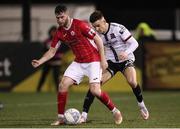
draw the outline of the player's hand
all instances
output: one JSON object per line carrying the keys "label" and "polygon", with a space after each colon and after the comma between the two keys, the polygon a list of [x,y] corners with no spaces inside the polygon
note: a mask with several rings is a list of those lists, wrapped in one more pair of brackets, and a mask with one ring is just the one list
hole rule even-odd
{"label": "player's hand", "polygon": [[108,68],[108,64],[106,60],[102,61],[101,62],[101,66],[103,71],[104,71]]}
{"label": "player's hand", "polygon": [[120,52],[118,56],[119,59],[122,60],[126,60],[128,58],[128,54],[125,52]]}
{"label": "player's hand", "polygon": [[34,58],[34,61],[33,59],[31,63],[34,68],[38,67],[40,64],[39,60],[35,60]]}

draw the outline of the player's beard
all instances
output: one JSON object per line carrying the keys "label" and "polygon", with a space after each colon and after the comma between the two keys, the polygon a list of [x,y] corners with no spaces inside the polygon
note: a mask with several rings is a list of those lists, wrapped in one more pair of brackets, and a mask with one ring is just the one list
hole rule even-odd
{"label": "player's beard", "polygon": [[63,23],[61,23],[57,22],[60,27],[63,27],[64,26]]}
{"label": "player's beard", "polygon": [[69,27],[71,20],[69,17],[67,17],[64,22],[59,23],[58,21],[59,26],[67,28]]}
{"label": "player's beard", "polygon": [[64,27],[66,27],[68,23],[68,18],[66,18],[64,22],[58,22],[59,26]]}

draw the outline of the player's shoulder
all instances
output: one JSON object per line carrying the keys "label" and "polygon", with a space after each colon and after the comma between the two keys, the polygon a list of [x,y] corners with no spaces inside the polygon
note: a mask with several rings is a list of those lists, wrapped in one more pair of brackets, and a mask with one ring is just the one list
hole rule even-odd
{"label": "player's shoulder", "polygon": [[75,19],[74,17],[73,22],[73,23],[78,24],[82,24],[87,22],[84,21],[79,19]]}
{"label": "player's shoulder", "polygon": [[75,18],[73,18],[73,22],[75,23],[79,23],[83,21]]}
{"label": "player's shoulder", "polygon": [[112,25],[111,26],[117,27],[121,24],[118,23],[113,22],[109,23]]}
{"label": "player's shoulder", "polygon": [[121,29],[124,28],[125,28],[125,26],[119,23],[111,22],[110,24],[111,26],[116,28],[116,27]]}
{"label": "player's shoulder", "polygon": [[73,19],[73,24],[74,24],[79,27],[87,27],[88,26],[89,27],[90,26],[88,22],[83,20],[75,19]]}

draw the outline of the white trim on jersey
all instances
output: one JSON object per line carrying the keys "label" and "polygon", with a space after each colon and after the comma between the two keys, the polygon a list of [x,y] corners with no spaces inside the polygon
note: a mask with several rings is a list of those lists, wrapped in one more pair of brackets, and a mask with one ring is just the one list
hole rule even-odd
{"label": "white trim on jersey", "polygon": [[73,22],[73,19],[70,19],[70,25],[67,27],[69,28],[63,27],[65,30],[69,30]]}
{"label": "white trim on jersey", "polygon": [[92,40],[88,38],[87,38],[92,46],[98,50],[97,46],[94,41],[95,40]]}

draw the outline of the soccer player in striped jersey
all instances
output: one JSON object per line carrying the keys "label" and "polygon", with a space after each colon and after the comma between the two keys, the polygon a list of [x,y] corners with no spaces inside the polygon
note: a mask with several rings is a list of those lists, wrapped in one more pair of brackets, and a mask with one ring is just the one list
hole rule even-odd
{"label": "soccer player in striped jersey", "polygon": [[[108,68],[105,70],[107,71],[102,74],[102,84],[103,84],[112,78],[117,72],[121,72],[124,75],[132,89],[133,92],[136,97],[138,105],[140,109],[141,116],[146,120],[149,118],[149,113],[144,103],[143,99],[142,92],[136,78],[136,71],[134,67],[134,65],[135,57],[133,53],[136,49],[138,47],[138,43],[125,26],[122,25],[117,23],[108,23],[105,19],[101,11],[94,11],[90,16],[90,21],[92,25],[99,34],[103,41],[105,49],[105,53],[108,64]],[[94,99],[94,97],[90,91],[88,91],[84,101],[83,110],[81,120],[81,122],[86,122],[87,118],[87,114],[92,103]]]}

